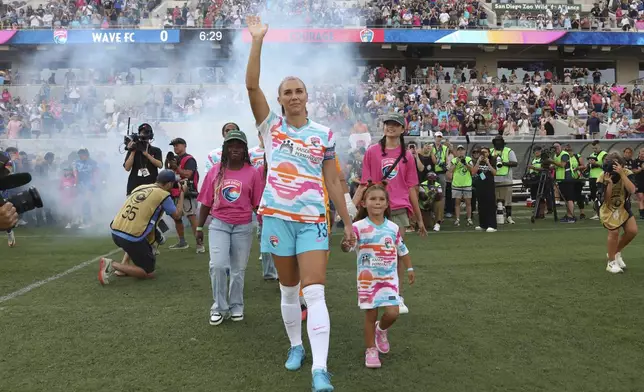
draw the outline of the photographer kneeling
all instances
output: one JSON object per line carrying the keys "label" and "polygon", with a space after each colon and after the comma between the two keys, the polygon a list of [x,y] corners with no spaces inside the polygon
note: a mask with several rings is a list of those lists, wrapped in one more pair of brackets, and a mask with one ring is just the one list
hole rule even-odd
{"label": "photographer kneeling", "polygon": [[[598,213],[603,226],[608,229],[607,250],[608,263],[606,269],[610,273],[621,273],[627,267],[621,255],[622,250],[632,241],[637,234],[638,230],[636,222],[632,212],[630,199],[632,194],[636,192],[636,187],[633,182],[633,173],[623,167],[625,162],[618,154],[612,153],[607,156],[602,167],[603,171],[597,179],[598,202],[601,203]],[[620,227],[624,232],[620,239],[619,232]]]}
{"label": "photographer kneeling", "polygon": [[[109,283],[109,279],[116,270],[128,276],[136,277],[141,279],[152,278],[155,269],[156,257],[151,244],[155,242],[155,229],[162,210],[176,220],[181,218],[183,211],[176,208],[170,195],[170,191],[176,183],[176,177],[174,172],[166,170],[159,173],[156,183],[149,185],[142,185],[133,190],[110,225],[114,243],[128,254],[135,266],[114,262],[110,259],[102,258],[100,262],[98,278],[102,285]],[[178,202],[182,203],[187,186],[182,184]]]}

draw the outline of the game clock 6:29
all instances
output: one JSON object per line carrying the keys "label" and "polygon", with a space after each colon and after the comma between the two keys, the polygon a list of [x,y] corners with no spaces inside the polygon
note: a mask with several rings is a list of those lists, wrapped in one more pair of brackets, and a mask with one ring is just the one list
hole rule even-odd
{"label": "game clock 6:29", "polygon": [[198,32],[198,37],[200,41],[204,41],[217,42],[222,41],[224,38],[224,32],[223,32],[219,30],[203,30]]}

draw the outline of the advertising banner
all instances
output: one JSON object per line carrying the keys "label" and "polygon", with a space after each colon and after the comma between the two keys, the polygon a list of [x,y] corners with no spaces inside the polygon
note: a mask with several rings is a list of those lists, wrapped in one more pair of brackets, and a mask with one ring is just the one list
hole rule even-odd
{"label": "advertising banner", "polygon": [[564,4],[547,4],[525,3],[516,3],[506,4],[494,3],[490,5],[495,12],[506,11],[517,11],[517,12],[533,14],[544,13],[547,9],[554,10],[573,12],[581,12],[581,5],[577,4],[572,5]]}
{"label": "advertising banner", "polygon": [[[384,29],[373,29],[365,28],[363,29],[269,29],[264,42],[295,43],[384,43]],[[251,36],[245,29],[242,34],[244,42],[251,42]]]}

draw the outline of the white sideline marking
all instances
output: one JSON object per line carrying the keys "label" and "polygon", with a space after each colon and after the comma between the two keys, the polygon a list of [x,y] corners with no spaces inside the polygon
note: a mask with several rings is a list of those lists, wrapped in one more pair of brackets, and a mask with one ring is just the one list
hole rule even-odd
{"label": "white sideline marking", "polygon": [[83,262],[64,271],[60,273],[47,278],[36,282],[22,288],[9,294],[0,297],[0,304],[6,302],[15,298],[23,295],[29,292],[46,284],[61,278],[83,268],[84,268],[98,261],[103,257],[107,257],[112,255],[116,253],[122,249],[118,248],[105,254],[89,260]]}

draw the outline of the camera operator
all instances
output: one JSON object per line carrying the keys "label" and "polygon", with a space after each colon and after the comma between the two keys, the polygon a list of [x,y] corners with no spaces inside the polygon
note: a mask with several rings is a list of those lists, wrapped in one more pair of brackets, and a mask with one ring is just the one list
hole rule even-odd
{"label": "camera operator", "polygon": [[[142,185],[133,190],[110,225],[113,240],[116,245],[124,250],[135,265],[114,262],[109,259],[103,258],[100,262],[98,280],[103,285],[109,283],[109,278],[117,272],[141,279],[152,278],[156,262],[156,257],[151,244],[155,242],[155,229],[162,211],[176,219],[180,219],[183,213],[181,209],[176,208],[169,192],[176,185],[176,176],[174,172],[165,170],[159,173],[157,180],[154,184]],[[183,183],[180,190],[179,201],[182,202],[187,186]]]}
{"label": "camera operator", "polygon": [[491,164],[496,166],[496,173],[494,177],[496,197],[497,203],[501,203],[505,207],[506,213],[506,222],[513,225],[515,222],[512,217],[512,201],[513,179],[513,168],[518,166],[518,162],[514,151],[506,146],[503,136],[497,136],[492,141],[493,147],[490,151],[491,156],[490,158]]}
{"label": "camera operator", "polygon": [[157,181],[158,170],[163,167],[162,160],[162,153],[160,149],[149,144],[154,139],[154,134],[152,128],[149,124],[144,123],[139,126],[138,131],[138,141],[132,141],[127,144],[127,153],[123,167],[129,174],[127,186],[127,196],[138,186],[143,185],[153,184]]}
{"label": "camera operator", "polygon": [[[530,198],[533,202],[537,202],[540,175],[542,171],[549,171],[550,161],[547,152],[542,156],[543,150],[541,146],[536,146],[533,148],[534,156],[531,162],[528,166],[528,173],[529,171],[531,181],[530,186]],[[550,195],[551,186],[547,179],[543,186],[540,204],[538,208],[536,218],[541,219],[545,219],[545,207],[547,206],[549,212],[552,208],[551,205],[552,201]]]}
{"label": "camera operator", "polygon": [[448,179],[452,179],[452,195],[455,201],[455,219],[454,226],[460,226],[460,204],[461,200],[465,200],[466,208],[467,226],[472,226],[472,208],[471,204],[472,192],[472,176],[476,173],[471,157],[466,155],[465,146],[459,145],[456,150],[456,156],[452,159],[450,168],[448,174]]}
{"label": "camera operator", "polygon": [[572,147],[568,142],[564,149],[570,155],[571,168],[575,168],[571,171],[574,182],[573,185],[575,198],[574,199],[577,203],[580,213],[579,219],[583,221],[586,217],[584,212],[585,204],[585,198],[583,194],[583,188],[585,181],[581,180],[583,177],[583,159],[580,155],[573,152]]}
{"label": "camera operator", "polygon": [[[597,194],[597,180],[602,173],[602,168],[607,152],[602,150],[598,140],[594,140],[591,145],[593,152],[588,158],[588,162],[587,169],[589,172],[589,176],[590,200],[592,201],[596,200]],[[597,220],[599,219],[598,214],[596,214],[590,219]]]}
{"label": "camera operator", "polygon": [[[197,162],[192,156],[186,153],[186,141],[181,138],[176,138],[171,141],[170,145],[174,147],[174,152],[176,155],[167,161],[168,168],[176,173],[181,180],[186,180],[188,189],[181,205],[178,199],[179,189],[174,189],[170,192],[177,203],[177,208],[183,209],[183,215],[187,217],[191,225],[193,233],[196,239],[197,218],[196,215],[199,212],[197,203],[199,174],[197,168]],[[180,219],[175,221],[175,226],[179,239],[178,243],[169,247],[169,249],[174,250],[187,249],[189,246],[185,239],[184,223]],[[196,253],[205,253],[205,249],[201,240],[197,239]]]}
{"label": "camera operator", "polygon": [[[443,140],[443,135],[441,131],[434,133],[434,143],[432,146],[430,155],[434,171],[438,177],[438,181],[442,187],[445,197],[446,212],[451,212],[452,208],[449,206],[451,202],[451,197],[447,197],[448,195],[447,181],[446,177],[447,169],[448,157],[452,152],[452,147],[448,140]],[[446,214],[446,217],[451,217],[451,214]]]}
{"label": "camera operator", "polygon": [[552,158],[552,164],[555,165],[555,178],[559,191],[560,196],[565,200],[566,208],[566,216],[559,221],[562,223],[575,223],[576,219],[573,214],[574,210],[575,190],[574,191],[575,182],[573,177],[573,173],[577,168],[572,166],[573,163],[568,152],[564,151],[560,143],[556,141],[553,145],[555,154]]}
{"label": "camera operator", "polygon": [[[597,178],[598,194],[598,200],[601,204],[598,210],[602,224],[608,231],[607,250],[608,262],[606,270],[612,273],[621,273],[627,267],[621,255],[622,250],[631,242],[638,233],[638,229],[631,208],[630,196],[638,190],[633,182],[634,178],[633,173],[624,167],[625,161],[617,152],[606,155],[601,175]],[[620,228],[624,231],[620,239],[619,233]]]}

